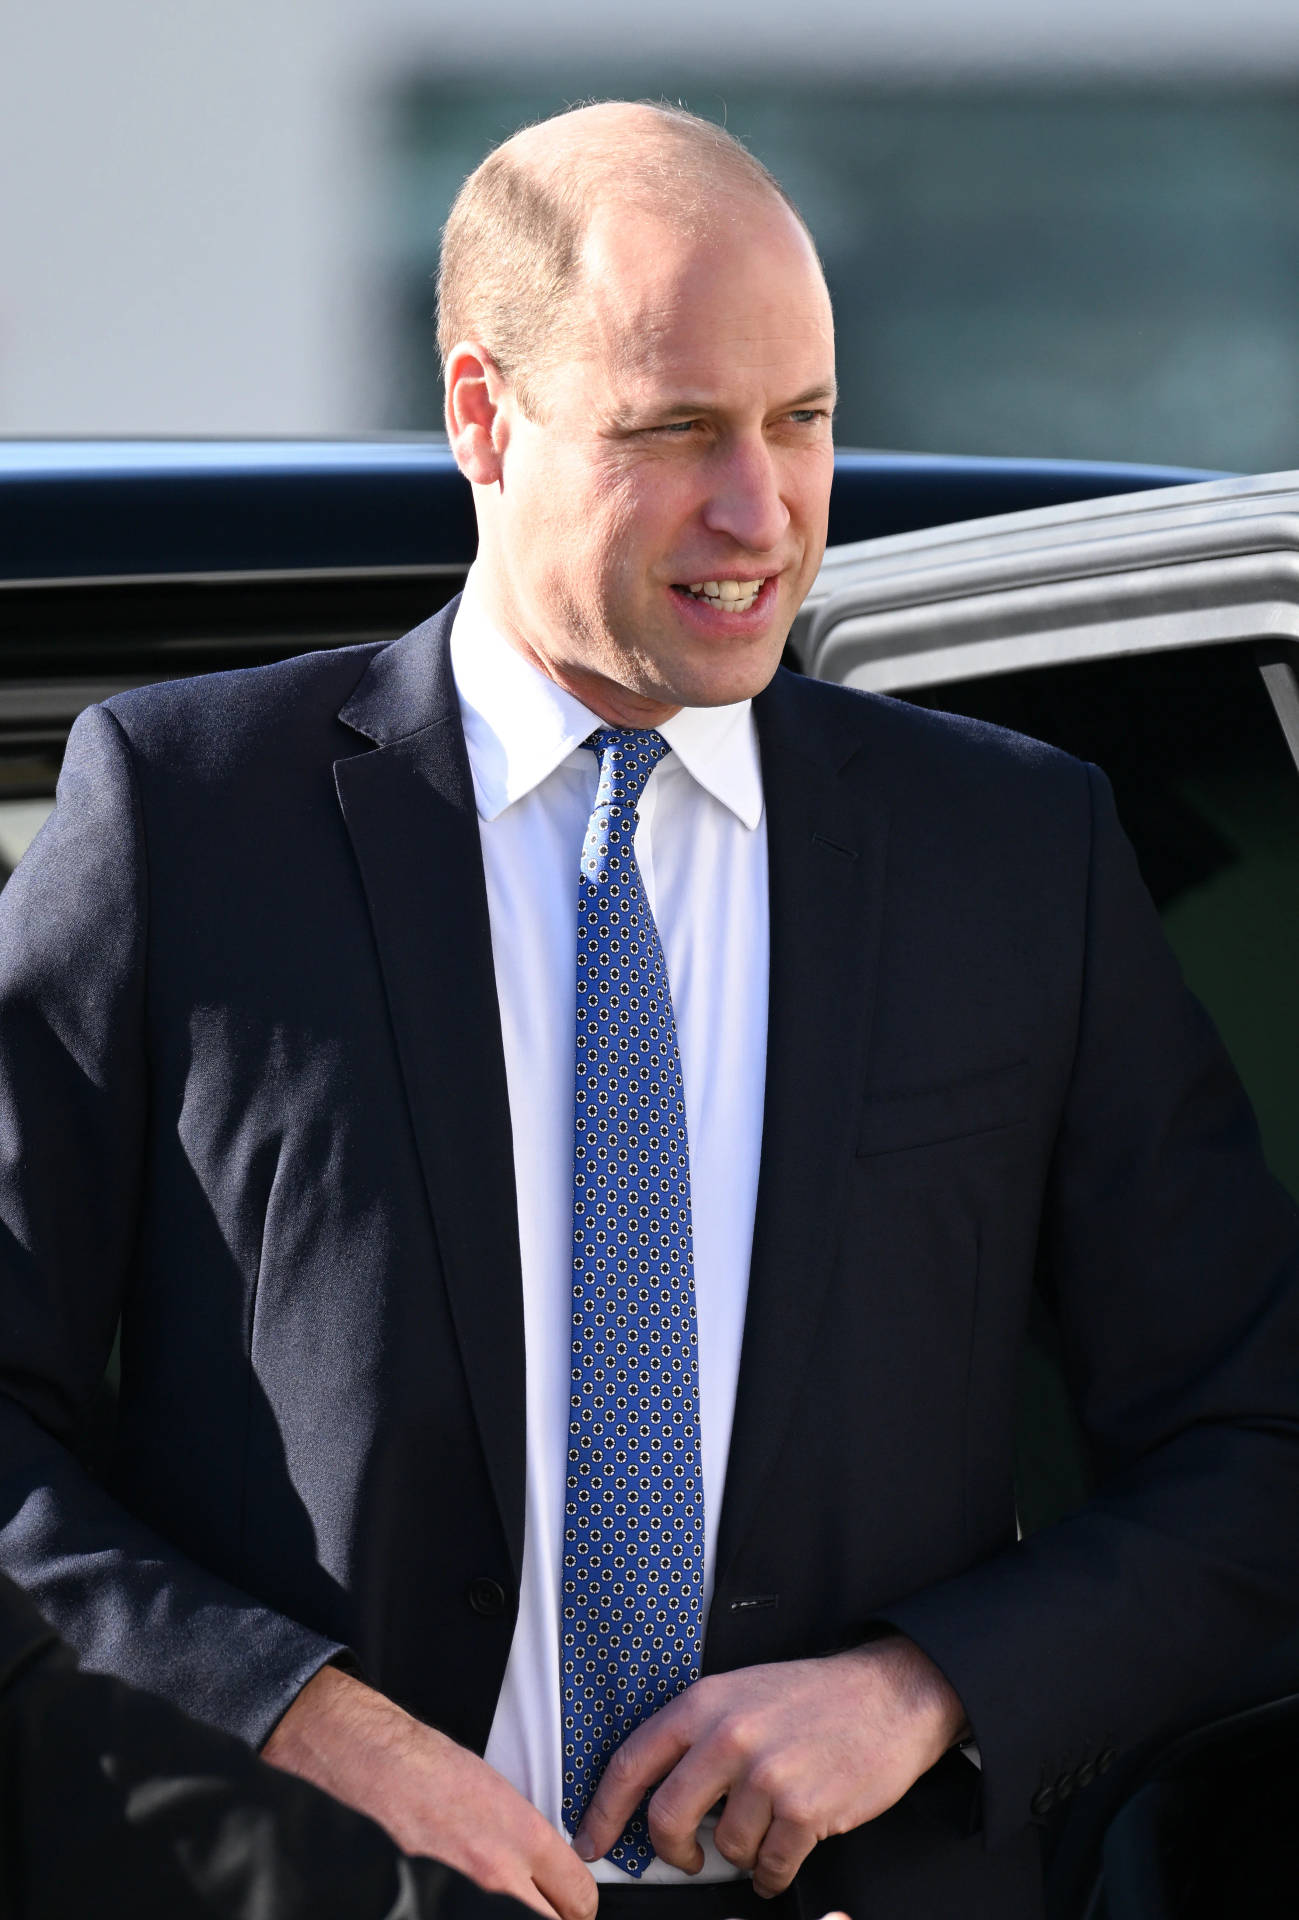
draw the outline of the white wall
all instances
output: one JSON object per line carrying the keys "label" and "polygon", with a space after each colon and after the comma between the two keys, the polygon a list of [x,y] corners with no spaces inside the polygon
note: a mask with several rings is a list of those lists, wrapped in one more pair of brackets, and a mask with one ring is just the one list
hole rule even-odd
{"label": "white wall", "polygon": [[1299,72],[1299,0],[1071,0],[680,0],[548,0],[479,0],[454,7],[432,0],[0,0],[0,433],[321,432],[362,429],[372,422],[373,356],[381,350],[374,227],[378,213],[374,109],[385,83],[406,65],[492,68],[506,60],[672,52],[721,69],[854,66],[871,75],[1036,70]]}
{"label": "white wall", "polygon": [[355,119],[327,0],[29,0],[20,13],[6,14],[0,48],[0,432],[86,432],[226,430],[307,431],[343,423],[347,385],[347,266],[356,221],[348,184]]}
{"label": "white wall", "polygon": [[1120,71],[1265,74],[1299,69],[1299,7],[1294,0],[1020,0],[773,0],[550,0],[485,0],[453,10],[418,0],[384,0],[371,12],[379,31],[405,32],[416,43],[435,37],[444,57],[491,60],[503,47],[529,58],[549,55],[557,45],[660,56],[663,52],[731,60],[736,68],[795,65],[841,71],[845,62],[880,74]]}

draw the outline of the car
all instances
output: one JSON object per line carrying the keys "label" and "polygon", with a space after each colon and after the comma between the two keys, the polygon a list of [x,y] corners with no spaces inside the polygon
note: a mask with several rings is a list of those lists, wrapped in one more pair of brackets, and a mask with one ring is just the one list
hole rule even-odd
{"label": "car", "polygon": [[[820,677],[1009,726],[1103,765],[1181,968],[1222,1031],[1253,1100],[1272,1170],[1299,1197],[1299,1033],[1293,999],[1299,949],[1299,473],[1216,480],[996,516],[842,546],[830,552],[792,636],[802,670]],[[1107,1780],[1058,1781],[1059,1804],[1048,1833],[1050,1910],[1061,1920],[1105,1912],[1111,1920],[1292,1912],[1299,1861],[1299,1636],[1280,1647]],[[1022,1529],[1047,1525],[1087,1495],[1090,1468],[1059,1367],[1057,1332],[1039,1301],[1026,1350],[1020,1404],[1018,1496]]]}
{"label": "car", "polygon": [[[397,634],[433,612],[460,588],[476,547],[471,495],[443,441],[372,441],[0,441],[0,854],[11,867],[48,810],[67,730],[82,707],[130,685]],[[1107,467],[1096,463],[966,459],[839,452],[829,527],[833,547],[990,514],[1041,507],[1199,478],[1176,469]]]}
{"label": "car", "polygon": [[[1273,1169],[1299,1196],[1299,1041],[1292,987],[1299,965],[1299,474],[1246,478],[1159,468],[843,451],[836,456],[829,550],[785,652],[795,671],[1012,726],[1100,763],[1113,780],[1121,814],[1184,971],[1222,1029],[1256,1105]],[[68,727],[84,706],[130,685],[398,635],[446,602],[462,583],[476,543],[469,493],[444,443],[426,441],[0,443],[0,854],[12,867],[48,812]],[[1299,1856],[1278,1850],[1299,1802],[1299,1642],[1281,1647],[1158,1742],[1100,1779],[1058,1781],[1045,1835],[1050,1909],[1057,1920],[1269,1911],[1270,1887],[1294,1885]],[[1026,1351],[1020,1392],[1017,1494],[1021,1531],[1047,1525],[1087,1495],[1091,1469],[1060,1370],[1058,1332],[1039,1303]],[[112,1370],[85,1451],[101,1464],[112,1442]]]}

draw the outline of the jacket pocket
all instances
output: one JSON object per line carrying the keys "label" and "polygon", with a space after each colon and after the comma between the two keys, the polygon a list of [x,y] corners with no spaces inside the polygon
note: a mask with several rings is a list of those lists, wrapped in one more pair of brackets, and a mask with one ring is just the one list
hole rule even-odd
{"label": "jacket pocket", "polygon": [[864,1099],[858,1126],[857,1155],[863,1157],[907,1150],[1017,1126],[1030,1116],[1030,1072],[1026,1058],[959,1075],[945,1084],[871,1092]]}

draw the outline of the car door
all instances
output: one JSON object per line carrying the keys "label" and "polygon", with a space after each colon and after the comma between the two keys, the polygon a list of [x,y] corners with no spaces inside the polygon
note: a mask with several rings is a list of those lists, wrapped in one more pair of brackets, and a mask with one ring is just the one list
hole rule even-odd
{"label": "car door", "polygon": [[[1273,1172],[1299,1196],[1299,542],[1299,473],[1209,483],[991,518],[832,550],[794,636],[802,669],[818,677],[1011,727],[1097,763],[1110,775],[1122,819],[1187,980],[1215,1018],[1251,1094]],[[1247,1672],[1234,1675],[1202,1716],[1058,1816],[1052,1836],[1052,1901],[1060,1919],[1107,1909],[1112,1919],[1292,1911],[1299,1859],[1299,1635]],[[1057,1332],[1039,1305],[1023,1367],[1018,1424],[1018,1504],[1025,1532],[1046,1524],[1085,1498],[1091,1471],[1057,1363]]]}

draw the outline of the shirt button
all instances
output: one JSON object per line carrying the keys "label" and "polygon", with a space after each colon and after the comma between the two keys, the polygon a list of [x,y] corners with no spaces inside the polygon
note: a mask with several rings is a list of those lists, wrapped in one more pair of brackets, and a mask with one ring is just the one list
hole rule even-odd
{"label": "shirt button", "polygon": [[476,1577],[470,1583],[468,1590],[469,1606],[482,1617],[497,1617],[503,1612],[506,1602],[505,1590],[497,1581],[489,1577]]}

